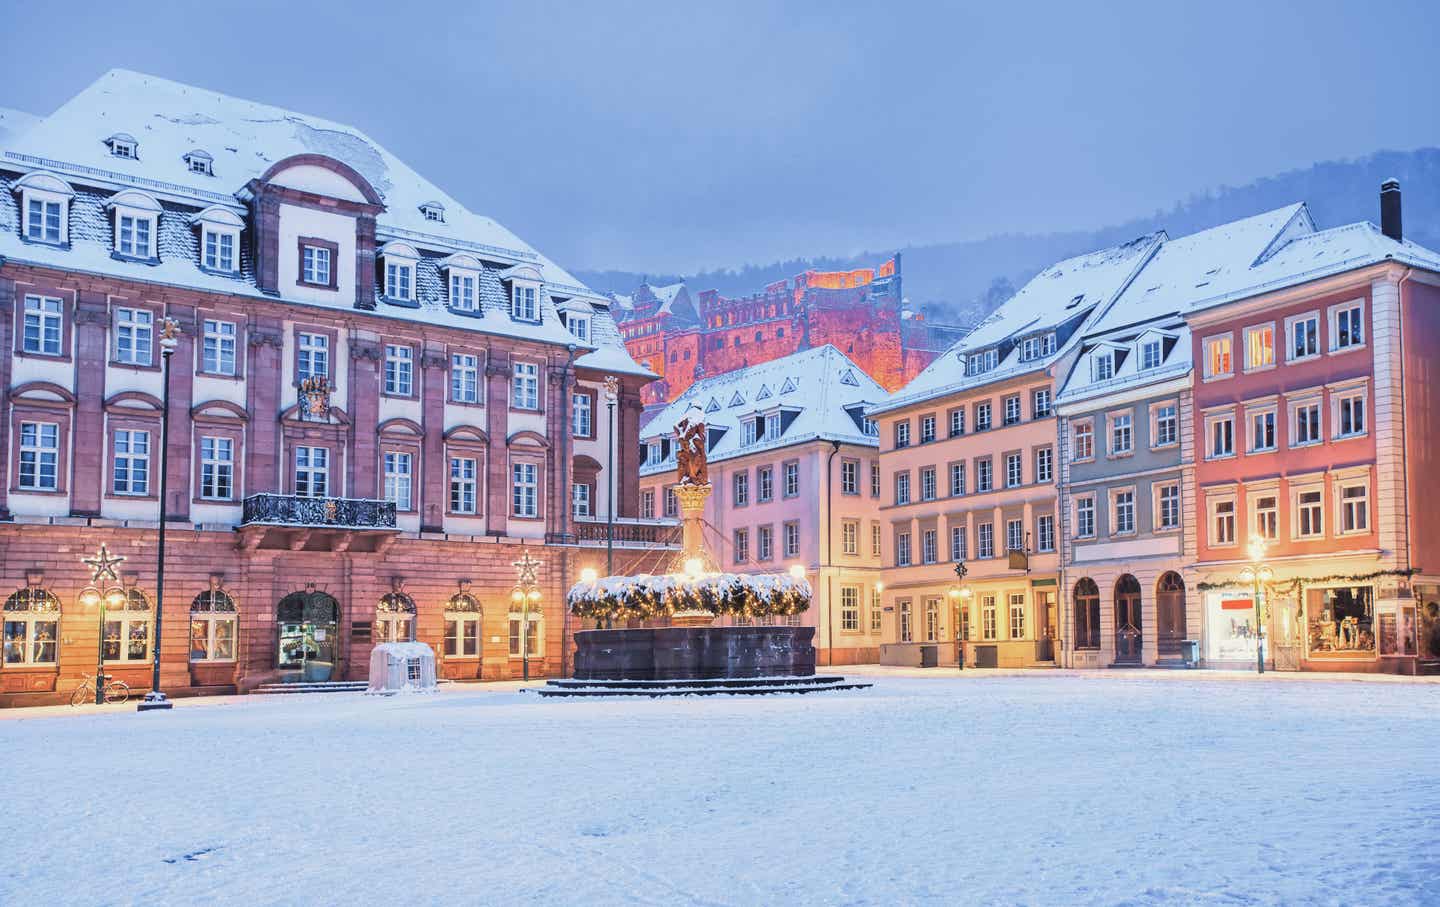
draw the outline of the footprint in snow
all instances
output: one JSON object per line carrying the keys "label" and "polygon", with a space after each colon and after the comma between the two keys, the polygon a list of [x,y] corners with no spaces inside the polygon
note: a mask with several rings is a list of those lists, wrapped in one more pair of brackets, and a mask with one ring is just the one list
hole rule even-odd
{"label": "footprint in snow", "polygon": [[180,862],[197,862],[204,859],[217,852],[220,848],[218,847],[206,847],[188,852],[178,857],[166,858],[162,861],[168,864],[176,864]]}

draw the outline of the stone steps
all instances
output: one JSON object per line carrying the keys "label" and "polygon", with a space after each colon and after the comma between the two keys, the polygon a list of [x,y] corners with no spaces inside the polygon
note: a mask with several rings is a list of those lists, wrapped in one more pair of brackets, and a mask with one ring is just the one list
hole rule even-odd
{"label": "stone steps", "polygon": [[325,682],[267,683],[255,688],[251,692],[257,694],[294,694],[317,693],[350,692],[363,692],[368,689],[368,681],[332,681]]}
{"label": "stone steps", "polygon": [[661,697],[699,695],[744,695],[799,694],[837,690],[864,689],[873,686],[868,682],[850,681],[841,676],[813,676],[814,677],[722,678],[659,680],[552,680],[543,687],[528,689],[543,698]]}

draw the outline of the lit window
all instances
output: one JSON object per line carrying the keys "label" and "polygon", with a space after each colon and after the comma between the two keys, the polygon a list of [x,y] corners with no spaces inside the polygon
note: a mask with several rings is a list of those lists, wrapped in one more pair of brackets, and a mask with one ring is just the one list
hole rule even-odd
{"label": "lit window", "polygon": [[115,495],[143,496],[148,493],[150,454],[150,435],[148,431],[132,430],[115,430],[114,435],[112,490]]}
{"label": "lit window", "polygon": [[473,596],[463,593],[451,597],[446,604],[444,612],[444,629],[442,653],[445,658],[474,658],[479,656],[482,621],[482,612],[480,604]]}
{"label": "lit window", "polygon": [[860,628],[860,590],[858,586],[846,585],[840,588],[841,631],[858,632]]}
{"label": "lit window", "polygon": [[1245,341],[1246,371],[1252,371],[1273,366],[1275,362],[1275,341],[1273,324],[1247,327],[1244,333]]}
{"label": "lit window", "polygon": [[60,600],[53,594],[40,587],[28,587],[11,594],[3,605],[3,661],[5,665],[19,665],[56,664],[60,613]]}
{"label": "lit window", "polygon": [[1231,338],[1228,334],[1220,337],[1207,338],[1204,342],[1204,377],[1209,378],[1225,377],[1233,374],[1233,365],[1231,345]]}
{"label": "lit window", "polygon": [[1094,453],[1094,428],[1092,423],[1088,421],[1075,423],[1072,433],[1073,461],[1078,462],[1087,461],[1093,459]]}
{"label": "lit window", "polygon": [[55,356],[60,355],[63,330],[62,301],[56,298],[27,295],[24,301],[24,314],[22,348],[25,353]]}
{"label": "lit window", "polygon": [[1023,639],[1025,635],[1025,593],[1009,593],[1010,639]]}
{"label": "lit window", "polygon": [[191,662],[234,661],[236,654],[237,624],[237,610],[234,600],[222,590],[208,590],[196,596],[192,601],[190,616],[190,658]]}
{"label": "lit window", "polygon": [[992,594],[981,595],[982,635],[983,640],[995,640],[998,636],[996,596]]}
{"label": "lit window", "polygon": [[153,331],[153,313],[147,309],[117,308],[115,329],[116,359],[119,363],[131,365],[149,366],[152,361]]}
{"label": "lit window", "polygon": [[120,609],[106,609],[102,643],[103,659],[107,662],[149,662],[149,640],[151,624],[150,602],[140,591],[132,589],[126,593],[126,602]]}

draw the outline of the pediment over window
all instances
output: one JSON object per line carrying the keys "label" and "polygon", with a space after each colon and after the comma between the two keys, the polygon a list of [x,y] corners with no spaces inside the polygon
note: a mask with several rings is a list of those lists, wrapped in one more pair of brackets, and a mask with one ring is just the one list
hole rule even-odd
{"label": "pediment over window", "polygon": [[72,405],[76,402],[74,395],[68,390],[60,385],[51,382],[41,381],[33,381],[16,386],[9,391],[9,398],[13,401],[20,401]]}
{"label": "pediment over window", "polygon": [[443,434],[446,441],[460,441],[480,443],[488,443],[488,434],[482,429],[472,425],[462,424],[451,427]]}
{"label": "pediment over window", "polygon": [[397,240],[392,240],[384,245],[377,254],[383,257],[403,258],[418,261],[420,254],[413,245]]}
{"label": "pediment over window", "polygon": [[438,267],[442,270],[449,270],[454,269],[479,272],[483,267],[480,261],[473,256],[463,253],[456,253],[439,260]]}
{"label": "pediment over window", "polygon": [[503,280],[516,280],[540,283],[543,279],[538,269],[531,265],[525,264],[519,264],[506,269],[500,272],[499,277]]}
{"label": "pediment over window", "polygon": [[242,406],[227,400],[210,400],[194,405],[191,410],[192,421],[210,421],[219,420],[248,422],[248,413]]}
{"label": "pediment over window", "polygon": [[192,225],[206,224],[233,230],[243,230],[245,225],[244,219],[232,210],[221,205],[212,205],[199,212],[189,220]]}
{"label": "pediment over window", "polygon": [[111,197],[107,203],[107,208],[112,210],[122,208],[134,211],[140,211],[158,214],[163,210],[162,206],[152,195],[136,190],[124,190]]}
{"label": "pediment over window", "polygon": [[258,182],[297,190],[335,199],[383,207],[383,200],[369,181],[349,165],[328,156],[317,154],[300,154],[284,159],[271,166]]}
{"label": "pediment over window", "polygon": [[507,447],[520,448],[528,447],[544,449],[548,449],[550,445],[547,439],[542,435],[536,432],[528,430],[522,430],[509,435],[507,439]]}
{"label": "pediment over window", "polygon": [[44,171],[34,171],[22,177],[14,183],[13,190],[18,191],[31,190],[51,193],[69,198],[75,195],[74,190],[65,180],[51,173]]}
{"label": "pediment over window", "polygon": [[138,412],[158,415],[163,410],[163,404],[161,400],[153,395],[137,391],[127,391],[113,395],[104,401],[104,407],[107,412]]}
{"label": "pediment over window", "polygon": [[379,435],[386,436],[402,436],[423,437],[424,432],[422,427],[413,420],[401,417],[387,419],[379,425],[377,430]]}

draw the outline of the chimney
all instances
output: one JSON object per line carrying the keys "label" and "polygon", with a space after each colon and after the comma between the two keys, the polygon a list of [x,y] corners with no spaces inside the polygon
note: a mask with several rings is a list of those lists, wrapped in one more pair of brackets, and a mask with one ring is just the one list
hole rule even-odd
{"label": "chimney", "polygon": [[1382,183],[1380,195],[1381,219],[1381,230],[1384,235],[1398,242],[1403,241],[1401,198],[1400,185],[1398,180],[1391,178]]}

